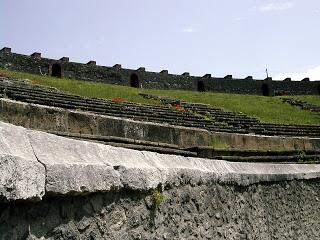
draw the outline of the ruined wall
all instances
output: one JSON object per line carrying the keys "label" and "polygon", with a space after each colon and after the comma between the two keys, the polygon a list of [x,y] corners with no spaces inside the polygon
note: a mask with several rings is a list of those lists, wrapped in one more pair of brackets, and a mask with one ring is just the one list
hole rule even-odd
{"label": "ruined wall", "polygon": [[230,75],[222,78],[211,77],[210,73],[202,77],[191,76],[187,73],[180,75],[169,74],[165,69],[159,73],[146,71],[143,67],[136,70],[126,69],[122,68],[118,63],[113,67],[98,66],[93,60],[85,64],[69,62],[69,58],[64,57],[58,60],[42,58],[40,53],[35,53],[30,56],[12,53],[10,48],[3,48],[0,52],[0,67],[12,70],[28,72],[38,74],[43,74],[52,75],[89,81],[94,81],[129,86],[133,84],[137,87],[157,89],[174,89],[202,91],[209,91],[231,93],[268,95],[297,94],[313,94],[315,95],[320,94],[320,81],[271,81],[270,79],[262,80],[254,80],[250,76],[244,79],[235,79]]}

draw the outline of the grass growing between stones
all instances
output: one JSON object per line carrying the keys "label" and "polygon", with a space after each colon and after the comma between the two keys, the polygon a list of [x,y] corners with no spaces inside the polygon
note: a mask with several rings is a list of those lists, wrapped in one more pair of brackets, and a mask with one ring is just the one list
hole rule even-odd
{"label": "grass growing between stones", "polygon": [[[266,123],[289,124],[320,124],[320,115],[306,110],[303,110],[298,107],[283,103],[280,97],[268,97],[253,95],[230,94],[220,93],[172,90],[160,90],[140,89],[123,86],[108,84],[83,81],[72,79],[63,79],[51,77],[11,71],[1,70],[2,73],[13,77],[24,79],[29,79],[32,83],[37,84],[54,87],[62,91],[87,97],[103,98],[105,99],[120,98],[126,101],[148,104],[159,104],[159,102],[143,98],[139,93],[145,93],[171,97],[192,102],[209,104],[216,107],[222,108],[228,111],[242,112],[250,116],[258,118],[261,121]],[[319,105],[320,101],[320,96],[295,96],[293,97]]]}
{"label": "grass growing between stones", "polygon": [[164,200],[164,194],[158,190],[153,190],[151,194],[151,198],[152,206],[155,210],[156,209],[160,206],[161,202]]}

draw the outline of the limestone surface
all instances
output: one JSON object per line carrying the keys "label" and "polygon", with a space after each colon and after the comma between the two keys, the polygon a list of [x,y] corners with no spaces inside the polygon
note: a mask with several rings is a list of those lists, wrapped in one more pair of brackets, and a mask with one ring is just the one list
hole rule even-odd
{"label": "limestone surface", "polygon": [[45,192],[45,168],[37,159],[33,151],[32,147],[26,134],[26,130],[21,127],[17,127],[10,124],[1,123],[0,126],[0,198],[8,200],[27,199],[41,199]]}
{"label": "limestone surface", "polygon": [[215,182],[232,184],[243,186],[261,182],[283,181],[297,179],[315,179],[320,177],[320,165],[288,164],[242,163],[238,163],[206,159],[186,157],[175,155],[168,155],[151,152],[133,150],[77,140],[69,139],[38,131],[29,130],[6,123],[0,123],[0,144],[1,165],[0,169],[1,183],[1,197],[7,200],[30,199],[39,199],[45,195],[74,195],[125,189],[144,191],[165,186],[176,186],[180,184],[182,178],[194,185]]}

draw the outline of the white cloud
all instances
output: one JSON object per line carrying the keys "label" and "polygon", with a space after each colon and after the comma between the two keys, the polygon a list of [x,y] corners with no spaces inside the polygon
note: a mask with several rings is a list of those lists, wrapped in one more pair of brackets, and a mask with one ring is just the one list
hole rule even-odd
{"label": "white cloud", "polygon": [[197,31],[194,27],[186,27],[181,30],[183,33],[193,33]]}
{"label": "white cloud", "polygon": [[298,72],[286,73],[279,74],[273,77],[273,79],[277,80],[281,80],[287,78],[285,77],[290,77],[294,80],[301,80],[304,78],[309,77],[311,81],[312,80],[320,80],[320,64],[319,66],[313,67],[302,72]]}
{"label": "white cloud", "polygon": [[276,2],[271,2],[267,4],[262,5],[258,7],[258,10],[262,12],[280,11],[286,10],[291,8],[295,5],[294,2],[288,1],[284,2],[282,1],[278,1]]}

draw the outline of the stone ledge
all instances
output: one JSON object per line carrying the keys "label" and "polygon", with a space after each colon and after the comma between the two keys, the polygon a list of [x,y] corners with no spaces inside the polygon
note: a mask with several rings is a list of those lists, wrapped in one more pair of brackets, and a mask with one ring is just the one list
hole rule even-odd
{"label": "stone ledge", "polygon": [[33,200],[38,200],[46,194],[65,195],[73,195],[116,190],[123,188],[141,191],[147,191],[160,185],[171,185],[178,186],[184,184],[206,184],[212,182],[240,185],[244,186],[261,182],[280,181],[299,179],[314,179],[320,177],[320,165],[286,164],[239,163],[162,154],[151,152],[133,150],[77,140],[69,139],[38,131],[30,130],[10,124],[0,122],[0,198],[9,201],[28,199]]}

